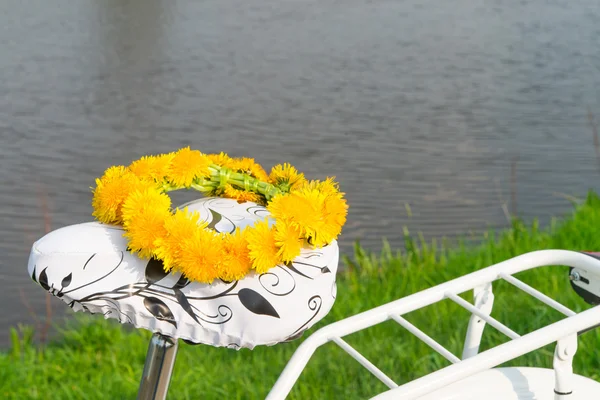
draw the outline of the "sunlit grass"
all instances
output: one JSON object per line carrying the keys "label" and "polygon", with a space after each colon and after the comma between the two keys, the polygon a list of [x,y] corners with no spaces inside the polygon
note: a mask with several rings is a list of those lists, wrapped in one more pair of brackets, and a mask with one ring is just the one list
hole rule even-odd
{"label": "sunlit grass", "polygon": [[[529,251],[556,248],[578,250],[600,250],[600,198],[590,193],[585,203],[577,207],[572,216],[541,231],[536,222],[528,226],[516,220],[511,229],[498,233],[488,232],[482,243],[472,247],[462,242],[453,246],[432,244],[406,237],[406,249],[392,250],[386,243],[379,254],[368,253],[357,244],[354,254],[344,260],[346,271],[338,275],[338,297],[330,314],[308,333],[314,332],[318,327]],[[143,366],[150,332],[127,330],[117,323],[92,316],[78,318],[62,330],[57,340],[40,349],[31,342],[32,331],[28,328],[12,329],[13,347],[0,354],[0,397],[10,399],[135,399]],[[303,339],[294,342],[249,350],[236,351],[181,343],[169,392],[169,399],[261,399],[265,397],[294,351]],[[391,320],[344,339],[400,384],[450,364]],[[387,388],[335,345],[327,344],[316,352],[291,393],[289,399],[365,399],[383,391]],[[492,315],[522,335],[561,318],[560,314],[503,282],[494,285],[496,297]],[[460,357],[469,314],[451,301],[443,302],[406,315],[407,319]],[[590,307],[569,288],[566,268],[542,268],[516,276],[576,311]],[[576,373],[600,380],[600,358],[595,350],[600,346],[600,329],[581,335],[574,365]],[[552,345],[513,361],[509,365],[551,367],[553,350]],[[488,327],[483,335],[482,350],[507,341],[505,337]],[[468,292],[464,298],[472,299]]]}

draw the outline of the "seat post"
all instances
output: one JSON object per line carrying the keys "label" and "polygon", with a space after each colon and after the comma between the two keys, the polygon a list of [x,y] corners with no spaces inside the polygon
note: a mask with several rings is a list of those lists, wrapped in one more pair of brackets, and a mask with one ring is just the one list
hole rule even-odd
{"label": "seat post", "polygon": [[178,345],[178,341],[170,337],[162,335],[158,333],[154,333],[150,340],[144,368],[137,397],[138,400],[165,400],[171,376],[175,361]]}
{"label": "seat post", "polygon": [[555,400],[568,400],[573,392],[573,370],[572,361],[577,349],[577,334],[573,334],[558,341],[555,350],[553,361],[553,366],[555,374],[555,385],[554,390],[555,396]]}
{"label": "seat post", "polygon": [[[486,323],[483,319],[476,315],[472,314],[469,321],[462,357],[463,360],[474,356],[478,354],[482,336]],[[474,305],[484,313],[489,316],[492,310],[494,298],[492,291],[492,282],[487,283],[473,288],[474,294]]]}

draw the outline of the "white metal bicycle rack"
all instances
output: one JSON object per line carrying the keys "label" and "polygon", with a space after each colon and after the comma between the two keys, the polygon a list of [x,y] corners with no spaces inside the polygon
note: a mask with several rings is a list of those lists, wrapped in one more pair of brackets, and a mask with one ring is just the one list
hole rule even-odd
{"label": "white metal bicycle rack", "polygon": [[[299,346],[269,394],[266,400],[280,400],[287,396],[316,349],[328,342],[334,342],[386,385],[390,390],[373,397],[378,400],[401,399],[466,399],[465,393],[472,392],[473,380],[486,385],[498,383],[498,387],[487,386],[489,393],[488,399],[509,397],[493,397],[508,392],[515,399],[548,399],[563,400],[600,398],[600,383],[573,374],[572,361],[577,349],[577,335],[600,325],[600,307],[593,307],[578,314],[511,275],[543,266],[568,266],[572,288],[589,303],[595,305],[600,304],[600,259],[595,254],[561,250],[543,250],[525,254],[480,270],[323,327],[310,336]],[[341,338],[348,335],[392,319],[450,361],[452,365],[400,386]],[[506,281],[565,315],[564,319],[521,336],[502,323],[490,316],[494,299],[491,283],[500,279]],[[401,316],[410,312],[430,305],[448,298],[472,313],[469,323],[461,360],[418,328]],[[501,382],[500,375],[494,367],[556,341],[553,370],[518,368],[503,372],[508,379]],[[508,336],[510,341],[479,353],[479,346],[486,323]],[[525,380],[527,397],[520,397],[515,388],[516,374]],[[470,290],[474,291],[474,305],[457,295]],[[502,384],[512,386],[514,391],[502,392]]]}

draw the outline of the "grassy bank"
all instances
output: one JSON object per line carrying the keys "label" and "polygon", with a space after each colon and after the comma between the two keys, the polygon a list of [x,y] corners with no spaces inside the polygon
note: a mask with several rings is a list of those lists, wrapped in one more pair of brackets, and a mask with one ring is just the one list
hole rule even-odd
{"label": "grassy bank", "polygon": [[[511,229],[497,234],[489,233],[481,244],[471,248],[463,243],[451,247],[407,240],[406,250],[397,253],[385,245],[380,255],[369,254],[357,247],[354,255],[345,261],[348,268],[338,276],[338,298],[331,313],[310,332],[321,326],[486,266],[532,250],[556,248],[579,250],[600,250],[600,197],[591,193],[584,204],[577,206],[572,216],[562,221],[555,221],[541,232],[536,222],[528,226],[516,221]],[[41,349],[31,344],[27,330],[13,337],[13,348],[0,354],[0,397],[7,399],[135,399],[150,334],[144,331],[126,331],[118,324],[95,316],[75,319],[76,329],[67,326],[56,341]],[[239,351],[181,344],[170,389],[169,399],[263,399],[303,338],[295,342],[268,347]],[[366,331],[348,336],[347,341],[398,382],[405,382],[450,364],[393,322],[389,321]],[[317,351],[289,397],[293,399],[366,399],[387,388],[332,343]],[[495,286],[496,300],[492,315],[522,335],[542,325],[561,319],[561,315],[528,296],[520,294],[509,285],[499,281]],[[460,356],[469,314],[453,303],[446,301],[405,317]],[[545,268],[516,275],[521,279],[578,312],[589,307],[570,290],[566,268]],[[576,373],[600,380],[600,358],[596,349],[600,348],[600,329],[581,335],[574,366]],[[548,347],[514,361],[509,364],[551,367],[553,346]],[[506,338],[488,327],[484,333],[483,349],[505,342]],[[464,297],[471,301],[471,295],[467,292]]]}

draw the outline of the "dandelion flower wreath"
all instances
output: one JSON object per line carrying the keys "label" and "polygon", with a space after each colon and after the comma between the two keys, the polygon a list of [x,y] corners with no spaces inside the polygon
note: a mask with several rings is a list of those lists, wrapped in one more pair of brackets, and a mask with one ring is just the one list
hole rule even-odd
{"label": "dandelion flower wreath", "polygon": [[[93,190],[93,216],[102,223],[122,225],[131,251],[143,258],[154,258],[162,260],[166,271],[179,271],[190,281],[212,283],[216,278],[228,281],[240,280],[251,271],[263,273],[283,262],[292,261],[306,244],[319,248],[336,239],[346,221],[348,207],[343,193],[338,190],[338,184],[331,178],[321,181],[309,181],[291,165],[287,163],[273,167],[269,174],[251,158],[232,158],[225,154],[205,154],[187,147],[171,153],[145,156],[127,166],[114,166],[107,169],[102,177],[96,180],[96,186]],[[219,233],[209,228],[197,212],[189,212],[187,208],[173,210],[168,192],[181,189],[195,189],[206,195],[236,199],[240,202],[251,201],[265,206],[276,223],[272,224],[266,219],[242,230],[238,229],[233,233]]]}

